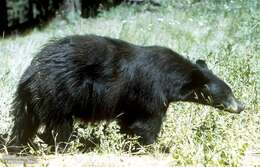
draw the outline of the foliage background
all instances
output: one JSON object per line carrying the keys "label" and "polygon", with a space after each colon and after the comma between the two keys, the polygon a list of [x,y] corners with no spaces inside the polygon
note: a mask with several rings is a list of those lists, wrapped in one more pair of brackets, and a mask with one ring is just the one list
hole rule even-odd
{"label": "foliage background", "polygon": [[[8,132],[12,124],[9,114],[11,100],[19,78],[41,46],[50,39],[56,37],[62,37],[73,34],[85,34],[90,33],[119,38],[139,45],[159,45],[168,47],[178,52],[193,61],[197,59],[205,59],[213,71],[231,86],[236,96],[246,104],[246,110],[239,115],[227,113],[213,108],[189,103],[174,103],[169,107],[164,125],[157,142],[151,146],[143,148],[140,154],[154,155],[165,154],[171,157],[173,166],[177,165],[182,166],[192,165],[203,166],[242,166],[246,150],[254,149],[260,152],[260,107],[259,103],[260,73],[259,61],[260,57],[260,2],[256,0],[212,1],[181,0],[171,1],[164,1],[162,7],[157,7],[147,4],[139,6],[135,5],[131,6],[122,5],[103,12],[96,18],[82,19],[76,14],[70,16],[69,21],[65,21],[59,16],[47,26],[44,30],[40,31],[36,28],[29,34],[25,36],[14,36],[7,38],[2,38],[0,42],[0,125],[0,133]],[[119,133],[115,122],[108,124],[104,123],[100,125],[89,126],[82,128],[77,122],[74,127],[78,135],[86,139],[93,139],[95,147],[88,150],[99,153],[120,153],[125,152],[137,140],[125,136]],[[71,142],[69,152],[74,153],[82,146],[79,140]],[[32,153],[41,155],[47,151],[43,145],[41,150]]]}

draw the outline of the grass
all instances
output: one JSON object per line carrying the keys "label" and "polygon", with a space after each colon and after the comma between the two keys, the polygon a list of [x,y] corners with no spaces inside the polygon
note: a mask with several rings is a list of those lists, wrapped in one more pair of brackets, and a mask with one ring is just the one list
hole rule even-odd
{"label": "grass", "polygon": [[[69,23],[57,17],[46,29],[40,31],[36,29],[26,36],[15,36],[0,39],[0,126],[0,133],[7,132],[13,124],[9,115],[10,103],[19,78],[41,46],[51,38],[62,37],[73,34],[85,34],[90,33],[119,38],[139,45],[159,45],[168,47],[180,53],[193,61],[197,59],[205,59],[211,69],[231,86],[236,96],[246,104],[246,110],[238,115],[228,113],[209,107],[187,103],[174,103],[169,107],[164,125],[157,142],[149,147],[143,148],[142,153],[150,155],[166,154],[171,157],[173,166],[242,166],[246,150],[255,149],[259,152],[260,134],[260,106],[259,102],[260,74],[259,62],[260,58],[260,2],[256,0],[240,1],[202,1],[190,0],[180,1],[165,1],[163,6],[155,7],[148,5],[130,7],[122,5],[102,13],[96,18],[82,19],[72,14]],[[131,147],[136,141],[118,133],[118,126],[114,123],[77,128],[77,134],[87,139],[91,138],[98,139],[95,147],[88,150],[99,153],[120,153],[125,152],[125,148]],[[68,152],[75,153],[82,144],[76,139]],[[43,152],[37,152],[40,156]]]}

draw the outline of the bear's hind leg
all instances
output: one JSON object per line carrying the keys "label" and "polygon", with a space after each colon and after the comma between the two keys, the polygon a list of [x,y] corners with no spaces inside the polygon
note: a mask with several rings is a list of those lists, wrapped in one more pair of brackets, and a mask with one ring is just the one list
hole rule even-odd
{"label": "bear's hind leg", "polygon": [[43,133],[38,136],[47,144],[53,147],[57,147],[61,149],[65,149],[69,141],[72,140],[73,134],[72,135],[73,129],[73,119],[72,117],[68,118],[61,118],[62,120],[57,121],[59,122],[49,122],[46,127]]}
{"label": "bear's hind leg", "polygon": [[37,118],[38,117],[33,116],[31,111],[29,111],[29,107],[28,106],[27,112],[21,112],[14,120],[14,125],[11,132],[10,139],[10,152],[19,152],[22,148],[28,144],[30,144],[32,147],[33,145],[33,138],[34,138],[39,126],[39,122]]}

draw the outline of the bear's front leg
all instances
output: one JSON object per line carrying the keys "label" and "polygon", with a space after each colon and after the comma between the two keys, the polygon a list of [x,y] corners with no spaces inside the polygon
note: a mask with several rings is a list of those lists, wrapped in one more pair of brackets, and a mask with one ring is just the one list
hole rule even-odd
{"label": "bear's front leg", "polygon": [[155,141],[161,128],[163,116],[158,115],[155,115],[145,118],[136,119],[130,126],[129,128],[132,132],[133,133],[141,137],[140,139],[140,143],[144,145],[146,145],[153,144]]}

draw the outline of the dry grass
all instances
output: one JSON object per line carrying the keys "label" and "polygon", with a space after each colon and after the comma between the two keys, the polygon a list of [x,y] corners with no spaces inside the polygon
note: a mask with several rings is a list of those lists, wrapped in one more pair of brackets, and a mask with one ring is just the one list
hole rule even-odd
{"label": "dry grass", "polygon": [[19,157],[7,155],[2,155],[2,162],[0,162],[0,167],[2,163],[8,165],[6,166],[10,166],[23,167],[25,163],[27,167],[28,166],[32,166],[36,167],[41,166],[55,167],[59,166],[74,167],[75,165],[78,167],[116,167],[114,166],[121,167],[139,167],[150,166],[163,167],[167,167],[171,166],[171,159],[166,157],[162,157],[142,156],[133,156],[125,154],[120,155],[112,154],[101,155],[93,153],[87,153],[89,154],[66,155],[51,155],[39,157],[28,156],[26,157]]}

